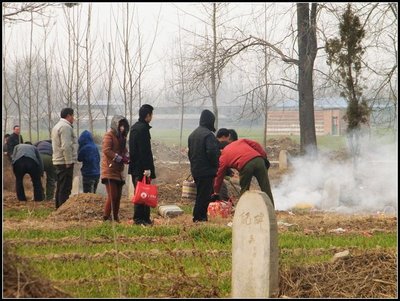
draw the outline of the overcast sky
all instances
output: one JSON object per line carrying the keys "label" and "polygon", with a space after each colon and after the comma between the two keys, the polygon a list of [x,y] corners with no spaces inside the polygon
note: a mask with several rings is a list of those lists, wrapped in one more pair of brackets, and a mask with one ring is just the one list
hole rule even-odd
{"label": "overcast sky", "polygon": [[[156,83],[160,86],[167,68],[166,64],[169,59],[169,55],[173,53],[173,42],[177,38],[179,25],[188,30],[181,32],[189,36],[188,32],[203,33],[207,26],[201,21],[206,19],[201,3],[197,2],[146,2],[138,3],[129,3],[130,12],[134,12],[132,37],[130,43],[133,50],[137,45],[137,33],[135,28],[140,24],[140,31],[143,35],[144,53],[147,54],[156,31],[157,32],[154,46],[150,56],[144,79],[148,90]],[[116,42],[116,26],[118,22],[121,32],[124,15],[126,8],[126,3],[117,2],[107,3],[93,2],[91,36],[95,45],[94,56],[94,74],[100,70],[104,72],[108,56],[104,50],[108,42]],[[266,3],[270,7],[268,12],[267,21],[268,40],[272,43],[278,43],[284,53],[297,58],[295,38],[288,38],[296,28],[295,2],[290,3]],[[264,3],[258,2],[229,3],[229,15],[224,15],[224,20],[228,19],[227,25],[235,26],[252,34],[262,36],[264,28],[255,26],[255,16],[259,17],[258,24],[262,19],[259,11],[264,7]],[[47,14],[52,15],[48,28],[50,30],[47,47],[48,51],[54,50],[56,64],[65,64],[68,44],[66,19],[62,7],[48,9]],[[3,40],[7,46],[6,65],[15,63],[15,57],[28,56],[29,52],[30,22],[21,22],[5,25]],[[43,50],[43,40],[44,30],[38,25],[42,24],[42,18],[35,18],[37,24],[33,29],[34,39],[34,51],[38,49]],[[325,34],[329,34],[329,28],[337,28],[337,21],[333,18],[328,19],[328,14],[319,15],[318,26],[323,29]],[[80,31],[83,44],[87,20],[87,14],[89,2],[79,4],[81,12]],[[386,64],[386,54],[380,51],[371,54],[368,63],[391,67],[392,63]],[[227,72],[224,79],[225,83],[229,81],[239,81],[239,85],[243,83],[243,72],[239,71],[234,74]],[[272,75],[278,78],[287,78],[287,65],[280,64]],[[324,50],[319,50],[315,68],[322,69],[327,69],[325,58],[321,56]],[[255,65],[259,62],[250,60],[244,63],[251,71],[255,71]],[[117,60],[121,60],[122,50],[117,50]],[[71,13],[78,8],[67,10]],[[121,75],[121,64],[118,71]],[[207,1],[204,5],[212,5]],[[289,98],[291,91],[287,90]]]}

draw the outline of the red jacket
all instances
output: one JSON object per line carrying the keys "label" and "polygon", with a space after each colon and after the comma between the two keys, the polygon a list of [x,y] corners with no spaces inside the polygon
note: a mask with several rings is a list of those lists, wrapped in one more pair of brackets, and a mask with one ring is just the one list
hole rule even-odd
{"label": "red jacket", "polygon": [[246,139],[239,139],[229,144],[222,150],[221,155],[219,159],[219,167],[214,182],[214,192],[219,193],[227,168],[234,168],[239,171],[245,166],[248,162],[256,157],[262,157],[267,158],[267,154],[261,145],[257,142],[252,140]]}

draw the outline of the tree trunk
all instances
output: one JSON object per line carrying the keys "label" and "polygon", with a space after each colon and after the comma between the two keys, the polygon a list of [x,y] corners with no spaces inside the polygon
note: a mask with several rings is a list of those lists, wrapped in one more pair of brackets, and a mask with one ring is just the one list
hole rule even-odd
{"label": "tree trunk", "polygon": [[91,14],[92,4],[89,4],[88,13],[88,20],[86,38],[86,49],[87,71],[87,100],[89,119],[89,128],[91,133],[94,134],[93,122],[93,118],[91,104],[91,57],[90,48],[91,46],[89,42],[90,36]]}
{"label": "tree trunk", "polygon": [[111,99],[112,80],[111,60],[111,43],[108,43],[109,53],[109,73],[108,90],[107,101],[106,114],[105,118],[106,120],[105,124],[106,126],[105,131],[109,130],[108,129],[108,122],[109,110]]}
{"label": "tree trunk", "polygon": [[33,22],[32,11],[31,14],[31,20],[30,41],[29,65],[28,76],[28,123],[29,141],[32,141],[32,90],[32,53],[33,33]]}
{"label": "tree trunk", "polygon": [[217,36],[216,29],[216,3],[213,3],[213,18],[212,22],[213,32],[213,49],[212,56],[211,77],[211,91],[212,95],[211,95],[214,114],[215,116],[215,128],[218,129],[218,110],[217,103],[216,72],[216,63],[217,47],[216,34]]}
{"label": "tree trunk", "polygon": [[317,154],[317,147],[315,126],[314,107],[313,82],[313,67],[317,51],[316,36],[316,3],[311,3],[311,15],[310,17],[309,3],[297,3],[298,42],[299,56],[299,78],[298,82],[299,100],[300,139],[300,144],[301,152],[309,154],[313,156]]}

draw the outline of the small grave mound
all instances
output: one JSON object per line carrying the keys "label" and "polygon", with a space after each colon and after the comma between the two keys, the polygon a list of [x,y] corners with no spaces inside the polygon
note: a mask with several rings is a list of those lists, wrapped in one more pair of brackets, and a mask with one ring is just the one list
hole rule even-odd
{"label": "small grave mound", "polygon": [[88,193],[81,193],[72,196],[61,206],[54,212],[48,218],[55,218],[53,217],[61,218],[64,220],[68,220],[77,221],[86,220],[90,221],[97,220],[101,220],[103,215],[104,204],[105,200],[104,197],[98,194]]}
{"label": "small grave mound", "polygon": [[279,156],[279,152],[282,150],[287,150],[287,151],[291,156],[295,156],[299,155],[300,151],[300,145],[294,141],[289,137],[281,137],[277,138],[271,138],[267,140],[266,147],[266,151],[269,159],[272,160],[278,160]]}
{"label": "small grave mound", "polygon": [[8,298],[71,298],[71,296],[57,288],[49,281],[40,277],[35,270],[31,269],[27,260],[11,253],[8,246],[5,243],[3,250],[3,297]]}

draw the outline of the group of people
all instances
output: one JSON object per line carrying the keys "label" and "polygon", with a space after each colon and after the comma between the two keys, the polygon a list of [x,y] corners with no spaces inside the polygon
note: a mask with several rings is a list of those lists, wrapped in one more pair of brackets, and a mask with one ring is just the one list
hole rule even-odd
{"label": "group of people", "polygon": [[[155,179],[155,170],[151,148],[150,123],[152,119],[153,109],[151,105],[145,104],[139,110],[139,120],[129,129],[129,124],[125,117],[118,115],[112,118],[110,130],[105,133],[102,143],[101,157],[93,136],[88,130],[83,131],[77,140],[73,127],[74,119],[74,110],[70,108],[61,109],[60,119],[51,132],[51,139],[37,142],[33,145],[29,142],[23,142],[19,125],[14,126],[14,133],[4,136],[3,154],[10,159],[16,179],[16,193],[19,201],[27,201],[23,184],[23,178],[25,174],[29,174],[32,180],[34,191],[34,201],[55,200],[56,209],[67,201],[72,191],[74,165],[79,161],[82,162],[81,172],[83,189],[84,193],[95,193],[100,179],[106,188],[107,196],[103,212],[103,221],[113,220],[119,222],[119,211],[122,188],[125,183],[124,164],[129,164],[128,172],[132,177],[132,181],[135,188],[137,182],[142,180],[143,175]],[[143,205],[134,205],[133,221],[137,224],[152,224],[150,217],[150,207]],[[46,193],[44,194],[41,180],[46,171]],[[130,152],[126,149],[128,143]],[[127,141],[130,129],[129,142]]]}
{"label": "group of people", "polygon": [[[103,212],[103,221],[119,221],[119,211],[123,185],[125,184],[124,165],[128,165],[128,172],[131,176],[134,187],[145,177],[155,180],[156,176],[151,145],[150,125],[154,108],[147,103],[140,107],[138,121],[130,127],[127,119],[119,114],[112,118],[110,128],[102,138],[101,157],[91,132],[84,130],[77,141],[73,128],[74,112],[72,108],[61,109],[60,119],[51,132],[51,139],[37,142],[33,145],[29,142],[23,143],[19,125],[14,126],[14,133],[5,137],[4,154],[10,158],[16,178],[16,189],[18,201],[26,201],[23,183],[24,174],[30,174],[34,188],[34,201],[55,200],[56,209],[66,202],[72,190],[74,164],[78,161],[82,163],[81,172],[84,193],[96,193],[99,181],[106,186],[107,196]],[[223,182],[225,175],[232,175],[231,167],[237,170],[240,178],[241,194],[248,190],[253,176],[257,178],[261,190],[265,192],[274,205],[268,177],[269,162],[265,151],[261,145],[255,141],[247,139],[239,139],[235,130],[222,128],[215,134],[215,116],[210,110],[203,110],[200,117],[199,126],[188,136],[188,154],[192,176],[196,184],[197,193],[193,211],[193,222],[207,221],[207,209],[210,202],[219,199],[225,188]],[[134,204],[133,223],[143,225],[151,225],[150,207],[143,204]],[[46,192],[44,195],[41,180],[46,171]]]}
{"label": "group of people", "polygon": [[189,135],[188,142],[189,149],[188,153],[192,175],[196,184],[197,192],[196,199],[193,211],[193,222],[203,222],[208,220],[207,211],[208,206],[211,201],[221,199],[220,193],[224,177],[232,174],[231,168],[235,169],[239,172],[240,184],[241,188],[240,195],[250,188],[252,177],[256,177],[261,190],[266,193],[274,206],[274,202],[270,186],[268,175],[268,171],[270,164],[264,149],[258,142],[248,139],[239,139],[236,131],[223,128],[218,131],[215,136],[216,130],[214,126],[215,120],[214,114],[208,110],[203,110],[200,117],[199,126]]}

